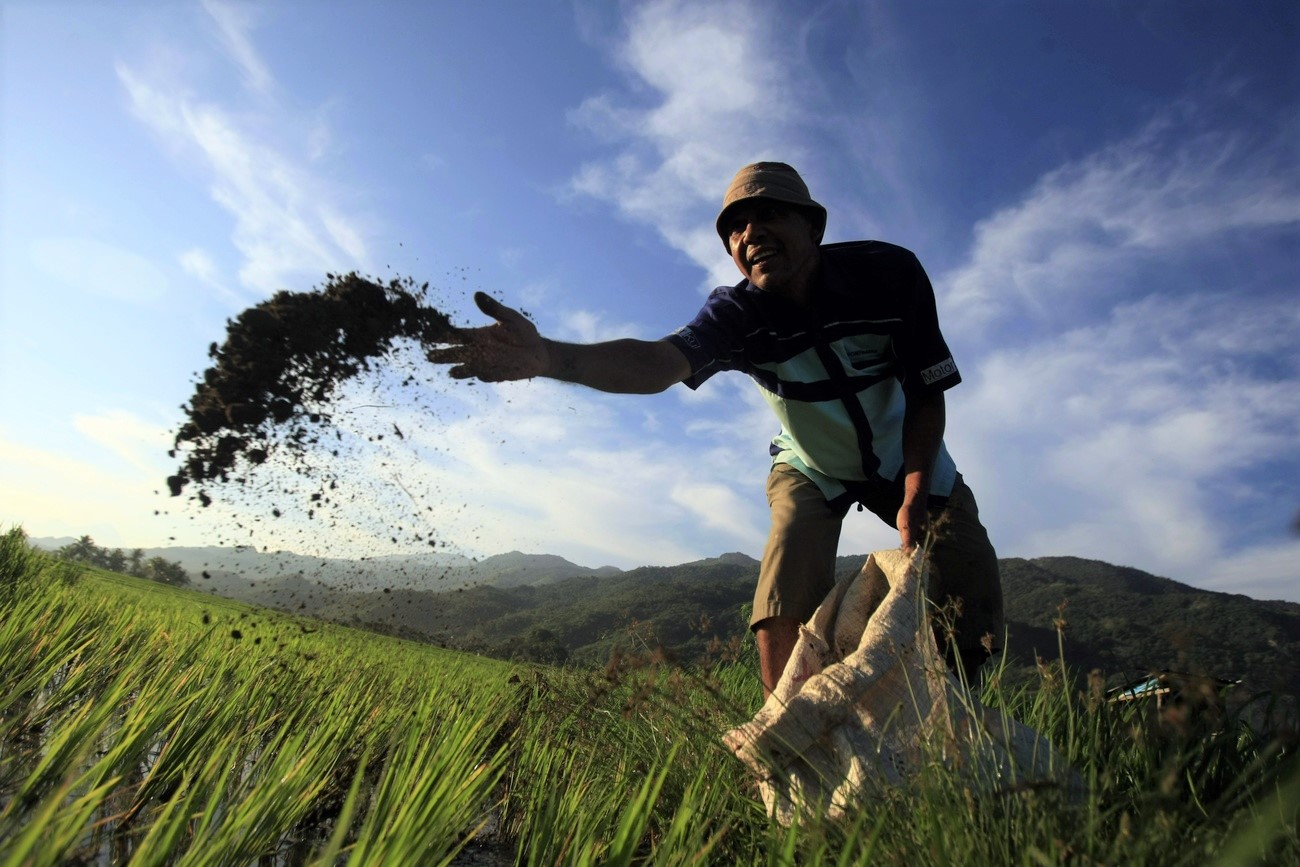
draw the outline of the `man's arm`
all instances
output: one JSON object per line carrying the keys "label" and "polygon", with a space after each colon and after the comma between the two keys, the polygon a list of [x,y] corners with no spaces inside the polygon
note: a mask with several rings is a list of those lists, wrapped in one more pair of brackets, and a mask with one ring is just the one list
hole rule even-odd
{"label": "man's arm", "polygon": [[690,375],[690,367],[682,352],[666,340],[650,341],[622,339],[592,344],[572,344],[556,342],[543,338],[550,362],[543,376],[584,385],[607,392],[635,394],[648,394],[661,392]]}
{"label": "man's arm", "polygon": [[475,302],[482,311],[497,321],[487,326],[460,330],[448,346],[428,352],[430,362],[454,364],[449,373],[453,378],[476,378],[486,382],[508,381],[542,376],[580,384],[608,392],[649,394],[660,392],[691,374],[690,366],[683,354],[669,342],[622,339],[592,344],[561,343],[542,337],[529,319],[514,309],[505,306],[483,293],[476,293]]}
{"label": "man's arm", "polygon": [[896,520],[903,548],[910,548],[923,542],[928,525],[927,505],[932,472],[942,441],[946,423],[946,411],[943,391],[908,394],[903,426],[904,498]]}

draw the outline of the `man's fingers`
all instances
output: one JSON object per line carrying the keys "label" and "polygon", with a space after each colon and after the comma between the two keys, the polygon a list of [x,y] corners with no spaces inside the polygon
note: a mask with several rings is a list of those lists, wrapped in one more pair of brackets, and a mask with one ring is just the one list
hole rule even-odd
{"label": "man's fingers", "polygon": [[445,338],[440,340],[438,347],[427,351],[426,355],[430,361],[437,363],[455,362],[466,359],[486,345],[501,333],[501,326],[495,323],[491,325],[457,329]]}
{"label": "man's fingers", "polygon": [[425,354],[429,361],[433,363],[457,363],[465,361],[469,358],[465,347],[461,346],[443,348],[430,350]]}
{"label": "man's fingers", "polygon": [[475,368],[467,364],[453,367],[448,370],[448,377],[459,380],[475,379],[485,383],[495,383],[508,381],[516,378],[496,370]]}
{"label": "man's fingers", "polygon": [[474,301],[481,311],[485,314],[499,322],[512,325],[522,323],[530,323],[530,320],[518,311],[499,302],[484,292],[479,291],[474,293]]}
{"label": "man's fingers", "polygon": [[502,304],[484,292],[475,292],[474,300],[480,311],[495,320],[491,325],[459,329],[441,345],[426,351],[426,357],[431,363],[453,365],[446,373],[453,379],[476,379],[486,382],[500,382],[530,378],[542,372],[544,357],[543,342],[530,320],[521,313]]}
{"label": "man's fingers", "polygon": [[485,314],[492,318],[500,320],[506,312],[510,309],[482,291],[476,291],[473,297],[476,305]]}

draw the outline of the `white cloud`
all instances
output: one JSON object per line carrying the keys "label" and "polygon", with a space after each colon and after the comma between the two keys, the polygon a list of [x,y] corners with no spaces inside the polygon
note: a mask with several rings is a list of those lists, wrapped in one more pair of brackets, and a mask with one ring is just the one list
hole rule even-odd
{"label": "white cloud", "polygon": [[254,7],[244,4],[239,5],[203,0],[203,6],[217,26],[221,42],[228,55],[241,71],[246,87],[261,94],[269,91],[274,83],[272,76],[251,42],[251,32],[256,24]]}
{"label": "white cloud", "polygon": [[349,217],[341,213],[328,204],[321,204],[317,210],[318,216],[329,238],[352,262],[363,262],[366,258],[366,244],[359,229]]}
{"label": "white cloud", "polygon": [[178,257],[178,262],[186,273],[197,278],[206,283],[215,284],[219,281],[217,266],[211,255],[201,248],[192,248],[182,252]]}
{"label": "white cloud", "polygon": [[590,343],[629,337],[639,337],[644,329],[636,324],[627,322],[613,323],[605,321],[601,315],[587,311],[572,311],[560,316],[560,330],[557,335],[561,339],[584,343]]}
{"label": "white cloud", "polygon": [[[412,545],[410,531],[452,542],[462,553],[489,554],[512,550],[555,553],[586,565],[634,566],[679,563],[717,554],[719,539],[731,538],[728,548],[760,544],[766,518],[759,473],[736,495],[726,461],[691,463],[688,483],[673,457],[683,451],[673,426],[654,427],[654,399],[613,396],[548,381],[508,383],[488,388],[433,377],[426,389],[399,384],[407,369],[399,362],[378,378],[355,383],[334,401],[334,420],[342,436],[328,441],[339,454],[320,453],[311,476],[297,474],[304,465],[262,464],[249,484],[210,491],[217,505],[197,512],[213,537],[233,539],[257,546],[342,556],[374,556]],[[305,518],[307,496],[325,473],[340,476],[339,488],[311,521]],[[282,510],[282,517],[270,518],[272,505]],[[760,447],[754,451],[756,465],[763,463]]]}
{"label": "white cloud", "polygon": [[800,74],[775,10],[763,4],[741,0],[708,4],[663,0],[635,8],[615,58],[631,77],[630,95],[598,94],[587,99],[572,115],[572,121],[619,148],[613,156],[582,165],[569,184],[572,192],[609,202],[627,219],[653,226],[670,246],[683,252],[710,273],[711,285],[734,280],[734,271],[711,227],[711,214],[733,172],[746,161],[778,155],[797,161],[804,148],[798,145],[800,111],[794,98]]}
{"label": "white cloud", "polygon": [[1155,295],[1117,307],[1107,319],[1071,331],[1025,338],[1019,346],[994,351],[979,362],[967,385],[953,394],[949,441],[960,462],[973,474],[985,516],[1004,552],[1024,556],[1071,554],[1109,560],[1185,580],[1207,580],[1240,555],[1256,528],[1248,525],[1261,510],[1278,515],[1279,530],[1297,504],[1249,475],[1268,463],[1295,469],[1294,443],[1300,440],[1300,345],[1300,312],[1290,300],[1203,293],[1179,298]]}
{"label": "white cloud", "polygon": [[1143,266],[1158,265],[1171,272],[1179,256],[1203,254],[1207,242],[1231,243],[1233,233],[1300,224],[1300,168],[1294,160],[1294,148],[1285,132],[1260,142],[1241,134],[1201,129],[1186,108],[1182,113],[1168,112],[1131,137],[1046,174],[1021,202],[997,212],[975,226],[973,247],[965,264],[938,282],[945,290],[941,306],[954,331],[975,332],[995,321],[1020,316],[1058,327],[1080,313],[1131,292],[1132,275]]}
{"label": "white cloud", "polygon": [[[964,264],[936,280],[945,332],[958,346],[967,383],[950,396],[949,445],[972,481],[1001,554],[1023,556],[1071,554],[1103,559],[1207,586],[1222,585],[1237,563],[1277,563],[1278,536],[1299,504],[1280,479],[1295,479],[1300,423],[1300,313],[1285,275],[1272,267],[1282,237],[1300,225],[1300,169],[1282,122],[1226,132],[1207,121],[1210,112],[1189,102],[1171,107],[1135,134],[1045,174],[1022,199],[978,223]],[[1277,586],[1279,571],[1271,566],[1254,583],[1243,575],[1237,588],[1258,596]],[[1261,534],[1260,515],[1273,515],[1277,523]]]}
{"label": "white cloud", "polygon": [[460,422],[449,424],[437,437],[456,446],[447,455],[457,472],[440,478],[440,494],[457,491],[449,500],[472,503],[469,514],[494,517],[480,531],[484,551],[520,549],[558,552],[587,563],[613,563],[624,566],[679,562],[709,555],[712,546],[702,544],[693,513],[674,500],[671,489],[679,474],[664,471],[674,451],[671,443],[628,424],[623,412],[639,413],[641,398],[603,395],[555,383],[533,382],[496,389]]}
{"label": "white cloud", "polygon": [[194,247],[183,251],[177,257],[178,263],[184,271],[212,289],[223,302],[233,309],[240,310],[247,306],[253,299],[231,290],[222,277],[215,259],[205,249]]}
{"label": "white cloud", "polygon": [[762,525],[756,518],[766,518],[757,514],[755,498],[740,496],[732,487],[722,484],[700,484],[683,482],[674,486],[670,493],[672,500],[686,509],[703,526],[719,533],[718,545],[739,545],[748,551],[761,550],[765,540]]}
{"label": "white cloud", "polygon": [[1207,589],[1244,594],[1260,599],[1280,599],[1296,601],[1300,575],[1300,540],[1293,539],[1262,545],[1248,550],[1239,555],[1226,557],[1213,563],[1206,571],[1201,582]]}
{"label": "white cloud", "polygon": [[73,428],[91,441],[106,448],[123,461],[147,475],[155,475],[161,480],[162,476],[158,475],[160,464],[158,456],[164,454],[171,444],[171,434],[165,428],[149,423],[129,412],[122,410],[113,410],[93,415],[84,414],[73,416]]}
{"label": "white cloud", "polygon": [[[185,522],[164,514],[171,504],[158,492],[168,472],[158,440],[161,432],[155,427],[123,412],[110,412],[98,417],[81,417],[75,425],[87,438],[86,447],[76,451],[83,457],[70,457],[67,449],[55,450],[15,440],[4,431],[0,431],[0,489],[5,492],[0,504],[0,521],[4,526],[21,525],[34,536],[78,536],[89,533],[101,545],[128,547],[173,544],[170,540],[184,537]],[[101,445],[119,457],[118,463],[97,457]],[[191,544],[201,544],[193,534],[186,540]]]}
{"label": "white cloud", "polygon": [[[210,196],[234,218],[232,242],[244,259],[238,271],[242,284],[264,295],[306,276],[318,278],[327,271],[370,270],[363,223],[350,213],[327,178],[308,167],[329,136],[320,118],[300,118],[268,97],[274,81],[256,54],[249,33],[251,18],[237,8],[209,2],[206,7],[217,25],[224,45],[248,83],[263,97],[252,107],[225,106],[193,95],[173,71],[154,74],[127,62],[119,62],[116,69],[134,114],[157,134],[171,154],[197,163],[210,179]],[[294,131],[302,124],[310,130],[305,138]]]}

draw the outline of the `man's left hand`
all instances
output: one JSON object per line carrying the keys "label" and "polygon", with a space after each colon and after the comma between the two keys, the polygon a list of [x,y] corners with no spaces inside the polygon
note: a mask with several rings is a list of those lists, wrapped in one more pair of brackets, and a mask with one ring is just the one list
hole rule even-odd
{"label": "man's left hand", "polygon": [[900,535],[901,545],[904,550],[909,550],[924,542],[929,522],[929,516],[924,500],[918,498],[904,502],[897,515],[897,527]]}

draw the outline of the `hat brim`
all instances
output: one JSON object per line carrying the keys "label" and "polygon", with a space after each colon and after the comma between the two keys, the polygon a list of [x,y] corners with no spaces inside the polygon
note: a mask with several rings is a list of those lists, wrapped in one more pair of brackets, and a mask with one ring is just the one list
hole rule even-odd
{"label": "hat brim", "polygon": [[715,228],[726,249],[730,254],[729,231],[724,227],[728,216],[738,206],[757,201],[771,201],[790,207],[801,212],[808,218],[814,229],[819,243],[824,235],[827,218],[827,211],[822,205],[810,199],[802,199],[796,200],[768,193],[764,193],[734,200],[721,210],[715,222]]}

